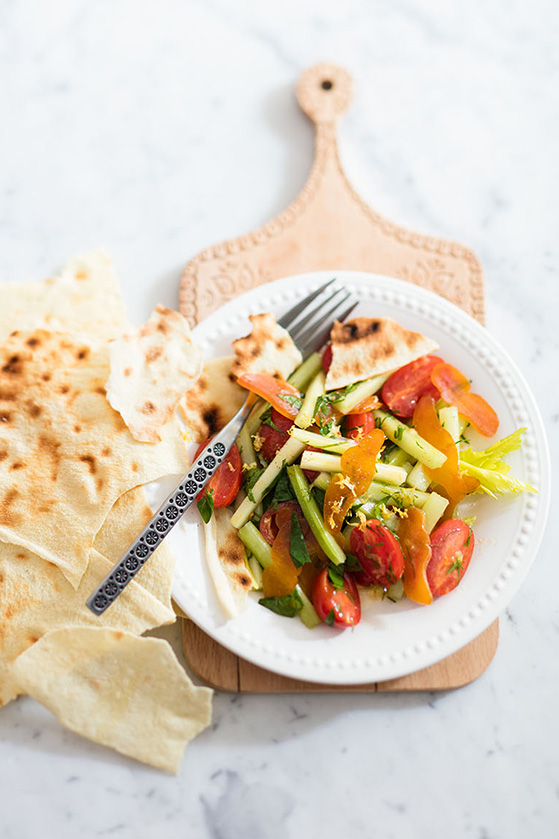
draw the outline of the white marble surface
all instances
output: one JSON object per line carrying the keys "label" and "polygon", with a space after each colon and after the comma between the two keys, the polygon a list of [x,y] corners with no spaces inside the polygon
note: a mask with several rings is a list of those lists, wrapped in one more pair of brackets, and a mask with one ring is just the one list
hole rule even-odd
{"label": "white marble surface", "polygon": [[[102,244],[111,251],[121,274],[132,319],[141,323],[157,300],[176,306],[178,281],[184,261],[208,244],[253,228],[283,208],[304,181],[312,156],[312,130],[296,106],[291,89],[301,70],[320,59],[347,65],[358,83],[355,102],[342,127],[341,148],[346,167],[365,198],[382,213],[409,226],[464,241],[480,255],[486,273],[488,324],[530,379],[550,433],[552,455],[557,461],[559,414],[557,382],[559,293],[557,148],[559,143],[557,32],[559,15],[555,0],[472,0],[467,4],[428,0],[347,0],[343,3],[163,0],[156,2],[61,0],[0,0],[0,279],[25,281],[46,277],[72,253]],[[215,696],[214,724],[187,749],[180,777],[168,777],[71,735],[34,701],[18,700],[0,712],[0,837],[8,839],[38,835],[60,839],[95,836],[236,839],[317,836],[508,839],[557,837],[559,818],[557,705],[559,649],[557,519],[553,514],[534,570],[502,619],[499,651],[487,674],[467,688],[446,694],[255,697]]]}

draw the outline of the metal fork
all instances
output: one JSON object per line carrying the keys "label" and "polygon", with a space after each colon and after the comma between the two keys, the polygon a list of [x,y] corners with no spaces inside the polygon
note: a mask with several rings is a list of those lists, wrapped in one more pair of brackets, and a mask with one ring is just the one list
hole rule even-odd
{"label": "metal fork", "polygon": [[[215,436],[199,455],[189,471],[170,495],[166,498],[152,518],[128,548],[121,558],[85,603],[94,614],[101,615],[112,604],[178,522],[226,457],[251,412],[256,400],[253,394],[249,394],[243,405],[217,436]],[[334,319],[344,320],[357,305],[357,301],[351,301],[351,294],[342,287],[332,291],[334,278],[304,298],[279,319],[278,323],[288,331],[304,357],[321,348],[327,339]]]}

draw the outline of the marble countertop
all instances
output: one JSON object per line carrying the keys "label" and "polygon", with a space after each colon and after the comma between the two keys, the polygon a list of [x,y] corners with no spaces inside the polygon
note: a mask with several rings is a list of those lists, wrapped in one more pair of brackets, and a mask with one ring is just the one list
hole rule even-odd
{"label": "marble countertop", "polygon": [[[558,454],[559,398],[557,386],[559,289],[557,149],[559,145],[557,34],[559,11],[553,0],[536,0],[529,4],[475,0],[467,5],[430,0],[259,3],[254,0],[165,0],[158,2],[62,0],[52,3],[0,0],[0,280],[31,281],[50,275],[71,254],[102,245],[110,251],[120,272],[132,320],[140,324],[158,301],[175,307],[181,268],[201,247],[254,228],[283,209],[305,181],[312,157],[312,128],[294,101],[293,86],[302,69],[322,59],[348,67],[356,82],[355,102],[341,127],[341,154],[352,181],[376,210],[409,227],[464,242],[478,254],[485,270],[488,325],[529,379],[547,425],[554,462]],[[559,813],[556,708],[559,685],[559,566],[553,545],[559,537],[558,517],[552,515],[534,569],[502,618],[500,647],[488,671],[476,682],[454,693],[397,695],[215,696],[213,725],[188,747],[179,777],[169,777],[74,736],[37,703],[22,698],[0,712],[0,838],[11,839],[36,835],[69,839],[103,836],[220,839],[276,839],[293,836],[506,839],[556,836]]]}

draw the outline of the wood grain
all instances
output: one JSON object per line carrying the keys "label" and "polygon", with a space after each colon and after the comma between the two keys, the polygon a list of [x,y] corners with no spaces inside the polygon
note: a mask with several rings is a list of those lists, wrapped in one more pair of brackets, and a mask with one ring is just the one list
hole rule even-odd
{"label": "wood grain", "polygon": [[[339,159],[336,125],[351,102],[353,82],[346,69],[322,63],[306,71],[299,80],[296,93],[300,106],[315,125],[315,158],[307,183],[289,207],[280,215],[256,231],[210,247],[193,258],[185,267],[180,290],[180,310],[194,325],[226,301],[258,285],[289,275],[317,270],[353,269],[397,277],[438,293],[484,323],[484,293],[481,266],[472,251],[459,243],[410,231],[391,222],[369,207],[349,183]],[[205,682],[221,690],[268,693],[299,692],[442,690],[461,686],[478,677],[490,663],[498,645],[498,620],[470,645],[437,664],[405,677],[377,684],[336,688],[284,678],[252,665],[223,649],[187,619],[183,631],[185,654],[191,667]]]}

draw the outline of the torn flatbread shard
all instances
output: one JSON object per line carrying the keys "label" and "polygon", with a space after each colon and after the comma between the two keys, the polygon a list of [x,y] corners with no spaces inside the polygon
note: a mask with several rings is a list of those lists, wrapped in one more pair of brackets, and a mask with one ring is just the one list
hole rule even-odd
{"label": "torn flatbread shard", "polygon": [[179,664],[167,641],[153,638],[140,638],[114,629],[68,627],[48,633],[14,662],[14,676],[22,689],[46,707],[69,729],[93,741],[106,745],[125,755],[177,774],[186,744],[211,722],[211,689],[194,685]]}
{"label": "torn flatbread shard", "polygon": [[332,349],[332,362],[326,377],[326,389],[331,390],[341,388],[374,376],[397,369],[434,350],[438,347],[437,343],[419,333],[408,330],[395,321],[387,318],[369,318],[359,317],[341,323],[336,321],[331,331]]}
{"label": "torn flatbread shard", "polygon": [[233,357],[224,357],[211,360],[204,364],[200,377],[179,403],[179,411],[182,417],[189,440],[200,443],[218,433],[241,407],[246,398],[246,391],[238,385],[232,371]]}
{"label": "torn flatbread shard", "polygon": [[244,546],[239,537],[236,529],[231,525],[229,512],[225,509],[215,509],[208,523],[204,524],[207,567],[218,599],[228,618],[236,617],[243,611],[247,604],[247,596],[252,587],[252,578],[247,567]]}
{"label": "torn flatbread shard", "polygon": [[106,384],[107,398],[112,407],[121,414],[133,437],[139,441],[153,443],[160,441],[160,429],[173,419],[176,406],[183,395],[194,383],[202,370],[202,354],[192,341],[190,329],[185,318],[177,312],[158,304],[149,320],[135,332],[123,335],[109,343],[110,375]]}
{"label": "torn flatbread shard", "polygon": [[[109,512],[101,528],[95,536],[93,547],[114,564],[119,560],[135,539],[142,528],[151,520],[153,513],[147,503],[144,487],[140,486],[128,491],[119,497]],[[140,569],[134,578],[135,582],[159,600],[168,610],[172,610],[171,593],[175,562],[175,557],[172,552],[168,540],[163,540],[145,564]],[[92,591],[102,579],[101,576],[92,587]]]}
{"label": "torn flatbread shard", "polygon": [[118,413],[112,409],[105,397],[105,383],[109,374],[107,344],[95,346],[78,336],[37,330],[31,333],[14,332],[0,348],[0,540],[21,546],[58,566],[73,585],[77,587],[86,568],[93,540],[116,499],[126,490],[166,475],[183,474],[186,470],[184,443],[176,422],[165,425],[162,441],[155,446],[135,441]]}
{"label": "torn flatbread shard", "polygon": [[135,580],[131,581],[113,605],[101,616],[94,615],[85,604],[90,594],[113,567],[114,563],[93,548],[89,563],[78,589],[74,589],[56,566],[16,545],[0,543],[0,705],[6,704],[21,692],[13,676],[11,667],[17,656],[39,640],[46,632],[68,625],[103,626],[116,628],[138,634],[163,624],[170,624],[176,619],[173,610],[162,603]]}
{"label": "torn flatbread shard", "polygon": [[40,327],[52,331],[63,331],[78,332],[103,338],[112,338],[126,330],[128,325],[119,285],[111,259],[105,251],[99,250],[73,257],[59,274],[42,282],[24,283],[0,283],[0,341],[5,340],[15,329],[29,331]]}
{"label": "torn flatbread shard", "polygon": [[232,371],[237,378],[248,373],[264,373],[281,378],[286,379],[302,361],[302,356],[287,331],[279,325],[270,313],[248,315],[252,325],[252,330],[250,334],[233,342],[233,347],[235,355]]}

